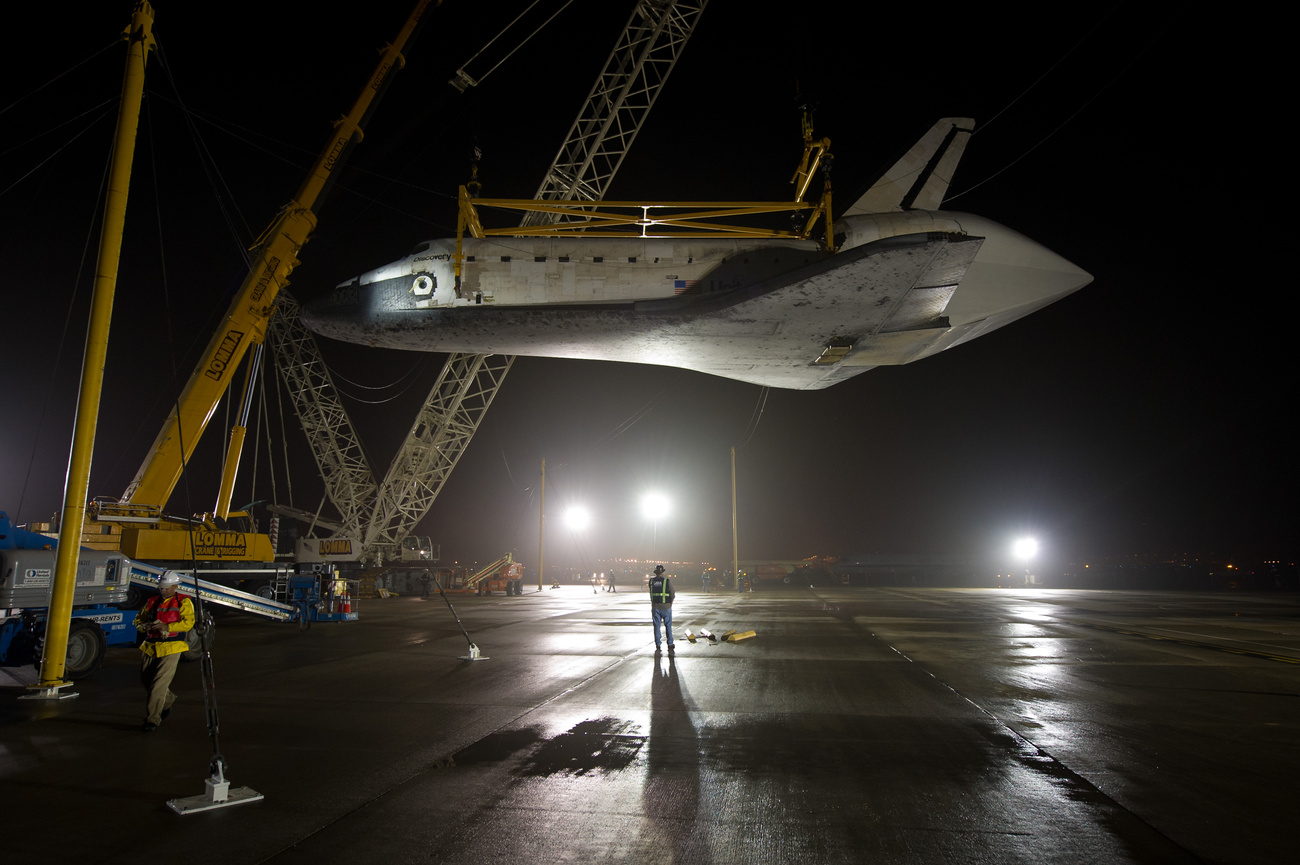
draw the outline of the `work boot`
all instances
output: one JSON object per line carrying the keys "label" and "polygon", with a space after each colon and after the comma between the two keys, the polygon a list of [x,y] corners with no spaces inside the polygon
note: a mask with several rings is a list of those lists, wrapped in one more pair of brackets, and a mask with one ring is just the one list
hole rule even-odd
{"label": "work boot", "polygon": [[157,730],[158,725],[152,722],[145,721],[142,726],[142,732],[149,733],[153,732]]}

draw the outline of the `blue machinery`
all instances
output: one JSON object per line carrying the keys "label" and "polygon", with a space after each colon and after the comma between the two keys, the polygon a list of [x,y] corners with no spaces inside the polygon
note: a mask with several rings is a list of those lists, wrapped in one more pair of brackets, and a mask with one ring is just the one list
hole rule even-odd
{"label": "blue machinery", "polygon": [[[67,674],[71,678],[85,677],[100,665],[107,646],[135,645],[139,637],[132,620],[147,593],[156,590],[159,578],[168,570],[138,562],[118,553],[81,551],[68,642]],[[358,581],[339,578],[329,565],[321,570],[295,574],[290,566],[270,571],[265,597],[194,577],[190,571],[176,570],[181,577],[180,594],[194,597],[197,589],[203,603],[232,608],[276,621],[297,623],[302,630],[319,621],[357,621],[355,606]],[[0,665],[30,663],[44,634],[55,553],[48,549],[0,549]]]}

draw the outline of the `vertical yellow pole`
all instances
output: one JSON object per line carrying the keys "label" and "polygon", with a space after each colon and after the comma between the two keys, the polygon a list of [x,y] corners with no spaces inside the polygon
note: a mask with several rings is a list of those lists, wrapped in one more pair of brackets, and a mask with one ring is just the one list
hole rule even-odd
{"label": "vertical yellow pole", "polygon": [[540,593],[543,589],[544,557],[544,536],[545,514],[544,508],[545,494],[545,459],[543,458],[541,462],[541,466],[540,509],[541,513],[539,521],[539,561],[538,590]]}
{"label": "vertical yellow pole", "polygon": [[731,482],[732,506],[733,552],[733,578],[736,588],[739,589],[738,550],[738,525],[735,458],[735,449],[734,445],[731,449]]}
{"label": "vertical yellow pole", "polygon": [[151,5],[143,0],[136,5],[126,36],[129,43],[100,241],[74,432],[67,473],[53,588],[46,626],[44,648],[36,697],[58,697],[57,689],[70,683],[63,681],[72,606],[79,560],[79,546],[88,493],[88,486],[99,407],[136,134],[141,106],[147,54],[155,45],[151,30],[154,16]]}

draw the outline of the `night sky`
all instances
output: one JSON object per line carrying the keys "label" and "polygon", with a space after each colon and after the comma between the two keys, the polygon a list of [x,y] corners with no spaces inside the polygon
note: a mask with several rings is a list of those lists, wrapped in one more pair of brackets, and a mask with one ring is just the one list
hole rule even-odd
{"label": "night sky", "polygon": [[[713,0],[610,193],[614,199],[785,200],[800,147],[796,92],[817,101],[817,134],[834,140],[836,201],[842,211],[940,116],[972,116],[978,122],[945,207],[985,215],[1032,237],[1095,275],[1092,285],[1037,314],[957,349],[907,366],[877,369],[823,392],[771,391],[750,437],[762,389],[680,370],[522,357],[420,532],[441,543],[445,558],[480,559],[511,550],[530,564],[536,560],[538,464],[547,459],[548,560],[578,566],[609,556],[730,559],[729,446],[737,450],[742,559],[882,552],[981,554],[1003,549],[1018,533],[1036,533],[1051,558],[1146,555],[1294,556],[1297,524],[1293,354],[1284,330],[1296,313],[1291,271],[1266,267],[1272,249],[1289,243],[1269,215],[1285,183],[1258,138],[1277,121],[1259,110],[1260,71],[1221,48],[1248,38],[1231,24],[1121,5],[1053,8],[1050,20],[1021,21],[966,4],[953,9],[854,3],[817,18],[811,5],[778,20],[739,0]],[[285,201],[408,11],[405,2],[378,0],[319,21],[319,4],[269,3],[263,8],[159,1],[156,30],[165,61],[150,60],[148,114],[141,128],[91,494],[120,496],[165,417],[174,361],[185,377],[242,275],[240,254]],[[104,3],[59,26],[57,44],[36,36],[52,26],[32,7],[10,10],[32,56],[7,59],[4,160],[0,161],[0,282],[5,300],[0,425],[0,507],[19,521],[47,519],[60,507],[89,294],[100,184],[123,57],[113,39],[129,19],[130,3]],[[526,3],[449,1],[431,17],[327,206],[291,287],[301,299],[403,255],[419,240],[454,234],[454,195],[479,144],[485,196],[531,197],[628,15],[630,2],[578,0],[546,31],[465,96],[444,83]],[[351,413],[381,476],[443,358],[324,343],[346,393]],[[289,503],[280,442],[289,441],[294,506],[315,511],[323,491],[293,420],[284,434],[270,396],[279,500]],[[174,513],[211,509],[225,410],[218,411]],[[261,445],[254,491],[251,442],[235,499],[271,498],[266,447]],[[637,496],[654,487],[672,498],[676,512],[654,528],[638,514]],[[597,521],[578,541],[558,521],[563,506],[582,501]],[[468,68],[476,76],[501,57],[509,35]]]}

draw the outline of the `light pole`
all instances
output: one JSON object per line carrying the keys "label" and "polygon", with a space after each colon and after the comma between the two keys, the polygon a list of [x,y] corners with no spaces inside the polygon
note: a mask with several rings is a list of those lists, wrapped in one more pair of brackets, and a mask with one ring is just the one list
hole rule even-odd
{"label": "light pole", "polygon": [[541,592],[543,587],[544,567],[544,544],[545,522],[545,457],[541,461],[540,486],[539,542],[538,591]]}

